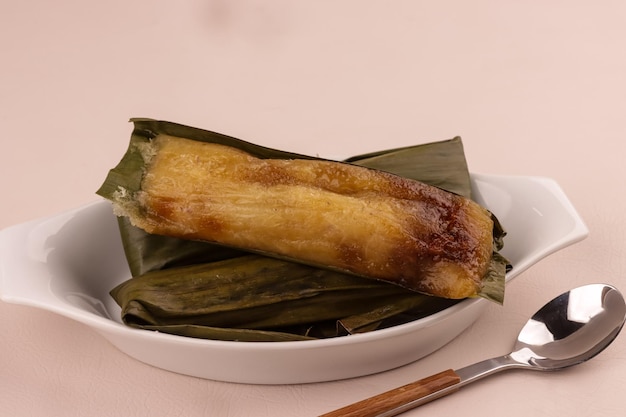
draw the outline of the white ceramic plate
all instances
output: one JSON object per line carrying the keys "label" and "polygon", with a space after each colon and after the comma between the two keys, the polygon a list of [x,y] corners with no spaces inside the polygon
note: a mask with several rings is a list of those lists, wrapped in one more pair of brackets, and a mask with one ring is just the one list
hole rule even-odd
{"label": "white ceramic plate", "polygon": [[[101,334],[120,350],[141,361],[171,371],[203,378],[242,383],[271,384],[287,384],[326,381],[361,376],[395,368],[422,358],[452,340],[478,318],[489,301],[478,299],[465,300],[432,316],[402,325],[369,333],[324,340],[285,342],[234,342],[203,340],[129,328],[121,323],[120,309],[107,292],[130,277],[123,251],[115,218],[108,202],[100,201],[61,214],[8,228],[0,232],[0,293],[2,301],[33,306],[57,313],[85,324]],[[507,282],[544,257],[587,236],[587,228],[559,186],[552,180],[545,178],[471,175],[476,199],[496,214],[508,232],[502,253],[513,263],[513,269],[507,276]]]}

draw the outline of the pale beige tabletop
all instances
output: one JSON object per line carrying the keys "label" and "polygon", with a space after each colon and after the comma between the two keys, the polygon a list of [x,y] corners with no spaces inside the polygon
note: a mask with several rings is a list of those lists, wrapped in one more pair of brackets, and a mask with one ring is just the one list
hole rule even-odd
{"label": "pale beige tabletop", "polygon": [[[152,1],[58,1],[5,1],[0,11],[0,229],[100,199],[93,193],[127,147],[131,117],[158,118],[214,130],[268,146],[313,155],[337,157],[461,136],[472,172],[548,176],[560,184],[590,229],[590,237],[539,262],[509,285],[504,306],[490,305],[483,316],[450,344],[419,361],[391,371],[350,380],[291,386],[256,386],[211,381],[180,375],[146,365],[123,354],[85,325],[43,310],[0,302],[0,416],[165,416],[274,417],[313,416],[448,368],[456,368],[508,351],[525,319],[548,299],[577,285],[603,281],[626,291],[626,166],[626,4],[622,1],[262,1],[258,0]],[[622,336],[596,359],[575,368],[552,374],[513,372],[494,376],[405,415],[410,416],[623,416],[626,409],[626,336]]]}

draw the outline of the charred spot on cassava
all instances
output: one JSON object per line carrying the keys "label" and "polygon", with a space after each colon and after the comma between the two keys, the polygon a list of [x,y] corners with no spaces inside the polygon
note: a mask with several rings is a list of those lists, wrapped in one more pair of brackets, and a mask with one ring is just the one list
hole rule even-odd
{"label": "charred spot on cassava", "polygon": [[126,211],[133,224],[152,233],[204,240],[348,272],[370,278],[387,281],[414,290],[441,297],[460,298],[476,295],[489,265],[493,249],[493,223],[489,212],[470,200],[429,185],[383,172],[344,163],[303,159],[280,160],[260,159],[240,150],[217,144],[160,135],[151,141],[151,157],[145,168],[141,192],[158,198],[139,201],[139,209]]}

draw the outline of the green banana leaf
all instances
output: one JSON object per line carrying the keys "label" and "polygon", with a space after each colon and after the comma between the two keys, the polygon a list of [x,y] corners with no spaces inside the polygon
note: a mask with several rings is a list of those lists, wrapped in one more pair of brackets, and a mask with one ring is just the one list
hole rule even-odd
{"label": "green banana leaf", "polygon": [[[124,216],[118,219],[124,248],[133,278],[112,290],[111,295],[122,308],[122,319],[130,326],[187,336],[225,340],[262,341],[305,340],[369,331],[417,319],[441,310],[457,302],[419,294],[390,284],[265,257],[214,244],[149,234],[131,225]],[[382,170],[424,182],[471,198],[471,184],[461,138],[457,138],[428,144],[388,150],[349,158],[345,162]],[[141,146],[159,134],[165,134],[238,147],[260,158],[320,159],[263,147],[221,134],[173,123],[148,119],[132,119],[134,128],[128,150],[118,165],[111,171],[97,193],[111,200],[120,187],[132,192],[140,189],[144,163],[140,153]],[[502,247],[503,229],[494,216],[494,257],[481,296],[502,303],[507,261],[496,252]],[[241,290],[237,292],[219,276],[237,277]],[[231,303],[223,302],[229,293]]]}
{"label": "green banana leaf", "polygon": [[379,328],[383,320],[399,313],[440,302],[449,304],[449,300],[426,296],[387,283],[257,255],[248,255],[216,262],[150,272],[122,283],[111,291],[114,299],[125,299],[123,315],[125,322],[134,326],[160,326],[159,331],[192,324],[198,332],[202,327],[222,329],[222,339],[232,329],[229,339],[240,340],[259,340],[259,335],[252,332],[241,334],[243,330],[271,331],[275,333],[292,334],[291,339],[312,337],[328,331],[323,327],[335,326],[337,319],[343,320],[340,324],[349,333],[354,333],[372,324]]}

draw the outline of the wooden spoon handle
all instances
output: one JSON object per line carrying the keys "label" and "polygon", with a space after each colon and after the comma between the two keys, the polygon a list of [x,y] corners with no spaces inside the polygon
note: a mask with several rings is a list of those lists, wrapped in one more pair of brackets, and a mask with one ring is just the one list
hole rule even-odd
{"label": "wooden spoon handle", "polygon": [[445,371],[371,397],[325,414],[318,417],[375,417],[381,414],[392,410],[412,401],[416,400],[456,384],[460,383],[460,378],[454,370],[450,369]]}

